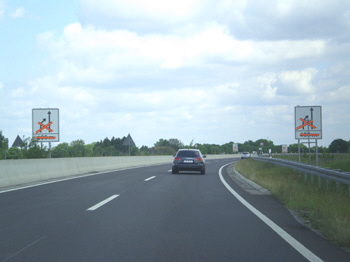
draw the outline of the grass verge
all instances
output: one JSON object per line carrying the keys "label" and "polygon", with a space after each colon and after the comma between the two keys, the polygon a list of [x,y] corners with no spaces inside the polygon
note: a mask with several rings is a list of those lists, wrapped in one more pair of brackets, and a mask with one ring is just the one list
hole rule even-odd
{"label": "grass verge", "polygon": [[260,162],[253,159],[238,161],[235,165],[236,170],[251,180],[266,188],[289,209],[293,210],[298,212],[306,223],[316,230],[320,232],[328,239],[350,250],[350,198],[348,194],[347,186],[336,191],[336,185],[330,185],[326,190],[325,181],[321,181],[320,187],[317,179],[313,180],[309,177],[305,178],[304,174],[289,168],[283,167],[270,163]]}

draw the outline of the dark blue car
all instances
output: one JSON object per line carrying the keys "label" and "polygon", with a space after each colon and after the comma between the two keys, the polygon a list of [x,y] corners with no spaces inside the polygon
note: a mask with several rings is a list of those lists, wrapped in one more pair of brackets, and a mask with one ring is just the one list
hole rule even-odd
{"label": "dark blue car", "polygon": [[205,162],[204,158],[205,158],[200,151],[201,150],[195,149],[179,149],[175,156],[174,157],[172,168],[172,174],[176,174],[180,171],[197,171],[201,173],[201,174],[205,174]]}

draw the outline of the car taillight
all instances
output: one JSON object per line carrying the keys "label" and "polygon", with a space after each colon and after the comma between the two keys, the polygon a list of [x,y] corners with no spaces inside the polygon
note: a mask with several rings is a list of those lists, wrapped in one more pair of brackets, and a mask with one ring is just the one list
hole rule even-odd
{"label": "car taillight", "polygon": [[196,158],[197,161],[203,162],[203,159],[201,158]]}
{"label": "car taillight", "polygon": [[182,159],[178,157],[174,157],[176,158],[174,160],[178,161]]}

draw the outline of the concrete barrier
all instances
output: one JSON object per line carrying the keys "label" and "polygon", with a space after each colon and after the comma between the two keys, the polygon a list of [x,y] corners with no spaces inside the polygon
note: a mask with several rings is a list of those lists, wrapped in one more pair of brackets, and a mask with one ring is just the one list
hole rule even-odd
{"label": "concrete barrier", "polygon": [[[169,168],[170,170],[173,157],[171,156],[124,156],[120,157],[95,157],[73,158],[34,159],[12,160],[0,160],[0,188],[30,183],[47,180],[61,178],[81,174],[94,173],[111,170],[116,170],[126,168],[146,166],[169,163]],[[236,155],[208,155],[207,159],[233,158],[238,156]]]}

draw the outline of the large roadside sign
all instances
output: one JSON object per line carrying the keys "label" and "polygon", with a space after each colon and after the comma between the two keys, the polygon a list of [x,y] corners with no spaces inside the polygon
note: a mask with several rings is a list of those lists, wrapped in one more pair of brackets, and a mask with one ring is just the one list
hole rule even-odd
{"label": "large roadside sign", "polygon": [[233,152],[236,153],[238,152],[238,143],[233,143]]}
{"label": "large roadside sign", "polygon": [[39,108],[37,109],[32,109],[32,133],[34,138],[41,142],[59,142],[59,108]]}
{"label": "large roadside sign", "polygon": [[321,106],[295,106],[295,139],[322,139],[322,110]]}
{"label": "large roadside sign", "polygon": [[283,144],[282,147],[282,153],[288,153],[288,145],[287,144]]}

